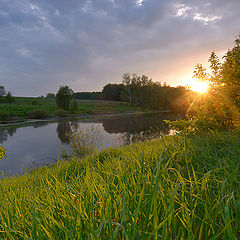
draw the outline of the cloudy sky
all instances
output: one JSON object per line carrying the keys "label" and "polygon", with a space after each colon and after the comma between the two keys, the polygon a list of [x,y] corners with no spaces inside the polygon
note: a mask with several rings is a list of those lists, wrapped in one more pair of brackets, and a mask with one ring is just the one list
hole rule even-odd
{"label": "cloudy sky", "polygon": [[55,92],[60,85],[69,85],[76,91],[100,91],[107,82],[120,83],[122,74],[126,72],[145,74],[157,81],[166,82],[172,85],[185,85],[187,81],[191,80],[192,73],[195,63],[206,63],[211,50],[215,49],[220,56],[229,48],[233,47],[233,42],[240,32],[240,0],[0,0],[0,84],[17,96],[37,96],[51,92]]}

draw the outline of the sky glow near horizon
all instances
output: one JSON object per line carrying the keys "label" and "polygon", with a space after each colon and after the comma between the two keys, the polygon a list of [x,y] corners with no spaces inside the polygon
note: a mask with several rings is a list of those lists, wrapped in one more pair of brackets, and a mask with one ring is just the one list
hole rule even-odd
{"label": "sky glow near horizon", "polygon": [[221,56],[231,47],[240,30],[240,0],[213,0],[209,1],[203,0],[196,1],[184,0],[53,0],[0,0],[0,85],[4,85],[7,90],[18,96],[36,96],[43,95],[49,92],[56,92],[60,85],[69,85],[75,91],[101,91],[103,86],[108,83],[120,83],[122,74],[126,72],[149,75],[154,81],[166,82],[172,85],[185,85],[190,81],[194,67],[197,63],[203,63],[206,67],[208,58],[212,50],[216,50],[217,54]]}

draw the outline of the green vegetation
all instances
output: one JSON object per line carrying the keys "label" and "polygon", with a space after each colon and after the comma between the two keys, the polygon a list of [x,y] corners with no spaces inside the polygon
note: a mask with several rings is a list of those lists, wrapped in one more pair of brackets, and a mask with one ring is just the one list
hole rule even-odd
{"label": "green vegetation", "polygon": [[71,113],[75,114],[76,113],[78,112],[79,105],[77,101],[75,100],[74,99],[71,103],[70,108]]}
{"label": "green vegetation", "polygon": [[186,113],[187,109],[189,108],[189,104],[187,100],[187,94],[188,92],[186,88],[182,86],[174,87],[169,86],[165,82],[162,86],[161,82],[154,82],[145,75],[139,76],[136,74],[125,73],[122,78],[123,80],[123,84],[119,85],[119,89],[120,88],[124,87],[124,91],[121,94],[121,98],[125,101],[129,102],[131,105],[134,104],[140,106],[151,106],[151,108],[167,110],[172,110],[179,113]]}
{"label": "green vegetation", "polygon": [[[0,104],[0,121],[7,121],[12,119],[16,119],[29,118],[29,114],[34,111],[43,109],[47,112],[48,116],[52,117],[56,116],[60,116],[59,111],[54,98],[41,98],[15,97],[15,103],[10,105],[8,104]],[[98,100],[82,100],[76,99],[72,105],[70,110],[76,114],[93,114],[116,113],[122,113],[132,111],[140,111],[141,109],[137,107],[132,107],[127,103],[110,101]],[[68,114],[71,112],[64,112]]]}
{"label": "green vegetation", "polygon": [[240,142],[240,134],[225,132],[202,136],[190,135],[178,135],[141,143],[122,148],[107,150],[86,158],[60,162],[50,167],[39,168],[22,176],[8,178],[4,177],[0,184],[0,219],[0,238],[9,239],[166,239],[234,239],[239,238],[240,212],[240,190],[239,186],[240,178],[239,168]]}
{"label": "green vegetation", "polygon": [[104,100],[102,99],[107,100],[102,97],[102,92],[76,92],[74,93],[73,94],[73,99],[91,100]]}
{"label": "green vegetation", "polygon": [[59,109],[68,110],[69,110],[69,108],[72,98],[73,90],[68,86],[60,86],[58,92],[57,92],[55,100],[56,100],[56,103]]}
{"label": "green vegetation", "polygon": [[35,110],[29,113],[29,118],[34,119],[43,119],[48,117],[48,112],[46,110],[42,109],[39,109]]}
{"label": "green vegetation", "polygon": [[7,158],[5,150],[1,145],[0,148],[0,160],[4,158],[4,157]]}
{"label": "green vegetation", "polygon": [[15,100],[10,91],[9,91],[6,96],[5,99],[6,103],[12,104],[14,101]]}
{"label": "green vegetation", "polygon": [[240,35],[235,41],[234,47],[225,54],[223,58],[222,64],[213,50],[210,56],[209,61],[212,72],[210,75],[206,73],[206,69],[200,64],[195,65],[194,77],[201,81],[208,81],[210,86],[210,87],[206,95],[193,96],[192,99],[193,105],[192,105],[194,116],[189,116],[187,120],[178,121],[170,124],[178,130],[191,131],[196,131],[200,132],[218,129],[226,129],[231,130],[240,127],[240,53]]}
{"label": "green vegetation", "polygon": [[[73,154],[70,161],[60,161],[51,167],[39,168],[18,177],[4,178],[0,181],[0,238],[9,239],[190,239],[239,239],[240,213],[240,105],[240,36],[235,42],[235,46],[225,54],[223,64],[213,51],[209,59],[212,72],[209,76],[202,64],[197,64],[193,76],[200,81],[208,81],[211,87],[206,95],[194,94],[183,87],[172,87],[153,82],[146,76],[131,75],[128,73],[123,75],[123,84],[108,84],[103,88],[104,98],[116,101],[85,101],[75,100],[71,105],[72,91],[68,86],[61,87],[56,95],[49,93],[47,98],[15,98],[15,105],[0,104],[0,120],[5,121],[15,117],[22,118],[29,116],[37,118],[41,118],[51,115],[66,116],[69,112],[81,114],[111,113],[137,110],[136,106],[146,107],[150,106],[159,109],[170,109],[184,112],[189,108],[191,115],[184,120],[168,123],[181,132],[177,135],[140,143],[122,148],[108,150],[96,153],[96,137],[80,131],[68,132],[67,140],[61,141],[69,144]],[[0,100],[4,100],[6,93],[4,87],[0,85]],[[0,159],[6,156],[4,149],[0,146]],[[99,93],[89,94],[89,97],[100,97]],[[186,92],[188,96],[193,104],[189,105]],[[86,94],[78,93],[78,96],[86,97]],[[57,131],[59,135],[61,129],[59,124]],[[117,102],[124,99],[125,103]]]}

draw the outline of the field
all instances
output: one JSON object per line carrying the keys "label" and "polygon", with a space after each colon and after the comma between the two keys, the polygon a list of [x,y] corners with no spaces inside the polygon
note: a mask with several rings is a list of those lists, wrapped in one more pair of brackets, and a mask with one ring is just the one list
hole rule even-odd
{"label": "field", "polygon": [[[0,120],[6,120],[24,118],[31,118],[31,113],[35,111],[40,109],[45,110],[48,116],[51,117],[56,116],[58,109],[54,99],[48,98],[40,98],[20,97],[16,97],[14,104],[0,104]],[[130,107],[128,103],[114,101],[94,100],[75,100],[78,104],[78,108],[75,114],[93,114],[116,113],[122,113],[130,111],[136,111],[141,109],[134,107]]]}
{"label": "field", "polygon": [[122,148],[107,150],[82,159],[73,158],[69,161],[61,161],[50,167],[40,168],[19,177],[4,178],[0,183],[0,219],[0,238],[9,239],[167,239],[239,239],[240,213],[240,174],[239,170],[240,142],[240,133],[233,133],[225,132],[202,136],[190,135],[177,135],[140,143]]}

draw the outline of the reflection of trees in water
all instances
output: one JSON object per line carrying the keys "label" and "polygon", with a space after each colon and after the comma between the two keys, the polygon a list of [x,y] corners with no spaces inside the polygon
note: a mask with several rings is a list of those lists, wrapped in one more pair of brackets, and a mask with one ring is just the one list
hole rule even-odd
{"label": "reflection of trees in water", "polygon": [[0,144],[4,144],[2,143],[8,140],[8,136],[13,136],[16,131],[17,128],[0,128]]}
{"label": "reflection of trees in water", "polygon": [[41,127],[45,126],[49,124],[47,121],[41,121],[43,122],[29,123],[31,124],[27,123],[23,123],[23,125],[20,125],[17,127],[9,126],[5,128],[4,126],[4,128],[0,128],[0,144],[1,144],[6,141],[8,140],[8,136],[12,136],[16,133],[17,129],[18,128],[20,128],[24,127],[31,126],[35,128]]}
{"label": "reflection of trees in water", "polygon": [[102,122],[104,129],[109,133],[124,133],[124,137],[121,140],[124,145],[148,139],[152,139],[164,135],[168,135],[170,130],[167,124],[162,121],[166,119],[173,120],[177,119],[176,115],[168,114],[169,115],[163,114],[146,114],[144,115],[131,116],[123,117],[116,117],[107,119],[103,119]]}
{"label": "reflection of trees in water", "polygon": [[57,129],[56,129],[58,136],[58,137],[63,144],[68,144],[70,143],[70,139],[71,135],[74,130],[78,129],[79,125],[76,121],[60,121],[62,122],[58,122]]}
{"label": "reflection of trees in water", "polygon": [[44,127],[42,126],[46,126],[50,123],[46,121],[39,121],[41,122],[32,123],[31,125],[35,128]]}
{"label": "reflection of trees in water", "polygon": [[36,128],[45,126],[49,124],[46,120],[45,122],[40,122],[32,123],[30,124],[26,123],[22,126],[15,127],[11,126],[9,128],[9,126],[5,128],[4,126],[4,128],[0,128],[0,144],[2,144],[8,140],[8,136],[13,136],[16,132],[18,127],[19,128],[30,126],[34,126],[32,127]]}
{"label": "reflection of trees in water", "polygon": [[[142,115],[138,115],[118,116],[99,119],[94,119],[96,120],[91,119],[91,122],[102,123],[105,131],[111,134],[115,134],[120,133],[124,135],[120,140],[124,145],[144,140],[148,139],[152,139],[164,135],[168,135],[170,130],[167,124],[162,121],[166,119],[171,120],[176,120],[178,116],[171,114],[144,114]],[[62,121],[58,122],[57,130],[58,136],[61,142],[66,144],[70,144],[70,138],[72,133],[79,128],[79,123],[75,120],[70,120],[68,121]]]}

